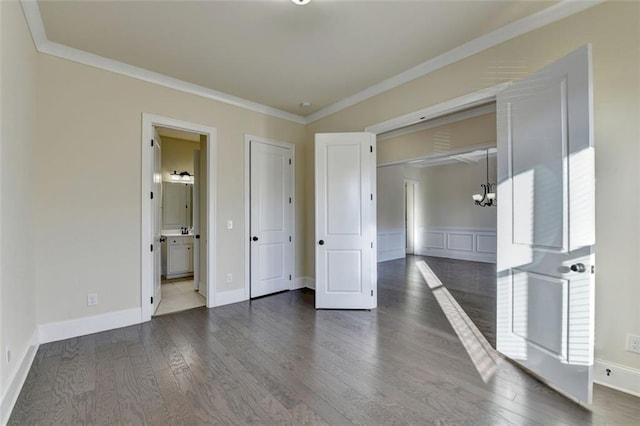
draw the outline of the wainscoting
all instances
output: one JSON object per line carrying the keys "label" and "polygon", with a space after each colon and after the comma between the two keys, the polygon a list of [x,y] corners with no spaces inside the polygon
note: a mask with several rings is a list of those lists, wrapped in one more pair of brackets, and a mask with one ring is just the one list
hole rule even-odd
{"label": "wainscoting", "polygon": [[491,229],[455,228],[457,227],[432,227],[430,228],[419,228],[419,237],[418,241],[419,245],[416,254],[431,256],[490,263],[496,263],[496,231]]}
{"label": "wainscoting", "polygon": [[377,256],[378,262],[382,262],[402,258],[404,258],[406,254],[406,238],[404,228],[394,229],[380,230],[377,234]]}

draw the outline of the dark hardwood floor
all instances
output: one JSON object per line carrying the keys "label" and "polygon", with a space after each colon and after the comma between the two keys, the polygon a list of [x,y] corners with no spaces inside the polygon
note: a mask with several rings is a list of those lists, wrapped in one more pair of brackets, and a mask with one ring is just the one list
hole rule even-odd
{"label": "dark hardwood floor", "polygon": [[[367,425],[390,424],[456,424],[479,425],[518,424],[640,424],[640,399],[596,385],[594,404],[587,409],[564,398],[506,361],[487,383],[482,380],[414,264],[416,257],[379,264],[379,308],[372,311],[315,311],[313,290],[299,290],[209,310],[201,308],[155,318],[148,323],[53,343],[41,346],[8,424],[60,424],[291,424]],[[428,263],[439,276],[465,309],[478,309],[470,318],[486,323],[480,328],[491,331],[491,290],[478,281],[471,283],[474,271],[429,258]],[[488,269],[477,276],[493,273]]]}

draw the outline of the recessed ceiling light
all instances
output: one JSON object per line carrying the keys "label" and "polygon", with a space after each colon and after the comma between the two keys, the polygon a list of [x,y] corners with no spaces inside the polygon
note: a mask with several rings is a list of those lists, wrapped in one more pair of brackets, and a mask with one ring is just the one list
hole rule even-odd
{"label": "recessed ceiling light", "polygon": [[305,109],[306,109],[310,108],[311,104],[311,103],[307,101],[304,101],[300,103],[300,108]]}
{"label": "recessed ceiling light", "polygon": [[309,3],[310,3],[311,0],[291,0],[294,4],[299,5],[305,5]]}

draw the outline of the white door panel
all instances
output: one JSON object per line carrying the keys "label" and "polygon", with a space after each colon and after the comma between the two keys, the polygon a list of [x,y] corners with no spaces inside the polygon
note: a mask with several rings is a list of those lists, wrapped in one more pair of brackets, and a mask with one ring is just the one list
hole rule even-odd
{"label": "white door panel", "polygon": [[163,196],[161,152],[160,139],[154,127],[154,135],[153,154],[154,158],[152,174],[152,190],[154,194],[151,207],[153,212],[152,217],[153,241],[153,260],[154,264],[153,269],[153,284],[154,288],[153,295],[153,313],[157,309],[161,302],[162,297],[161,284],[161,264],[162,260],[161,253],[162,248],[161,237],[162,218],[161,209],[161,202]]}
{"label": "white door panel", "polygon": [[376,306],[376,283],[374,244],[375,238],[375,203],[373,196],[375,189],[375,182],[372,178],[375,173],[375,155],[372,150],[375,143],[375,135],[367,133],[340,133],[336,134],[315,134],[316,225],[316,309],[370,309]]}
{"label": "white door panel", "polygon": [[497,98],[498,146],[498,230],[497,349],[535,373],[560,390],[585,402],[591,401],[594,337],[594,276],[591,269],[594,264],[594,161],[591,116],[590,49],[585,46],[503,91]]}
{"label": "white door panel", "polygon": [[251,141],[250,147],[251,175],[251,225],[251,297],[257,297],[276,292],[291,289],[292,285],[291,244],[291,215],[292,203],[290,191],[291,169],[291,150],[283,147],[255,141]]}

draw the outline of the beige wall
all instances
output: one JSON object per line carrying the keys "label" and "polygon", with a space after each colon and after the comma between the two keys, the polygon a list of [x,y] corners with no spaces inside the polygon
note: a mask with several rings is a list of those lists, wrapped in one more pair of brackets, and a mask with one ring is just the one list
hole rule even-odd
{"label": "beige wall", "polygon": [[192,176],[194,173],[194,168],[193,151],[200,150],[200,143],[198,142],[179,139],[163,136],[165,137],[161,137],[162,169],[163,181],[172,181],[170,176],[173,171],[181,172],[188,171]]}
{"label": "beige wall", "polygon": [[[593,72],[596,161],[596,230],[598,269],[596,289],[596,357],[640,369],[640,356],[625,351],[626,333],[640,334],[640,288],[635,270],[629,265],[635,265],[640,258],[639,198],[631,194],[639,193],[640,89],[640,3],[609,1],[572,16],[479,53],[309,125],[306,130],[308,143],[312,143],[314,132],[362,131],[368,126],[509,80],[518,80],[586,43],[591,43],[593,48]],[[307,199],[309,215],[306,223],[309,234],[313,233],[313,154],[307,157]],[[311,274],[314,270],[314,244],[308,238],[306,270]]]}
{"label": "beige wall", "polygon": [[[1,1],[0,6],[0,89],[1,93],[0,120],[0,346],[2,355],[0,359],[0,402],[4,397],[11,379],[15,376],[18,367],[30,345],[36,326],[35,296],[36,292],[33,256],[34,246],[32,190],[31,176],[34,172],[31,156],[35,141],[34,122],[36,111],[36,52],[20,6],[17,2]],[[7,363],[5,356],[5,349],[10,349],[12,353],[11,362]]]}
{"label": "beige wall", "polygon": [[[426,227],[460,227],[480,229],[496,229],[496,208],[482,207],[475,205],[471,197],[475,193],[482,193],[481,183],[486,181],[486,164],[483,160],[476,164],[459,163],[429,167],[421,169],[420,178],[420,205],[419,226]],[[496,169],[495,158],[490,158],[489,165],[489,171],[490,181],[495,183]]]}
{"label": "beige wall", "polygon": [[416,168],[404,165],[395,166],[381,167],[377,169],[377,231],[381,232],[394,229],[404,229],[405,225],[404,220],[404,184],[406,179],[418,181],[420,174],[420,170]]}
{"label": "beige wall", "polygon": [[[301,164],[305,163],[304,127],[296,124],[46,55],[38,55],[38,136],[42,141],[34,152],[34,176],[36,184],[36,214],[37,314],[39,324],[140,307],[141,157],[141,120],[144,112],[216,127],[218,132],[217,188],[217,276],[215,280],[218,292],[243,288],[244,249],[243,138],[246,133],[295,144],[297,157]],[[86,306],[87,292],[98,292],[99,304],[91,309]],[[298,217],[302,218],[305,193],[299,188],[297,199]],[[300,256],[296,265],[296,275],[303,275],[303,260]],[[303,251],[304,235],[298,234],[297,251]],[[299,167],[297,182],[304,181],[304,167]],[[227,231],[225,224],[231,218],[237,226]],[[234,283],[226,283],[226,273],[233,273]]]}
{"label": "beige wall", "polygon": [[496,113],[491,113],[409,134],[387,139],[378,143],[377,162],[382,164],[411,159],[423,156],[447,152],[474,145],[487,145],[496,143]]}

